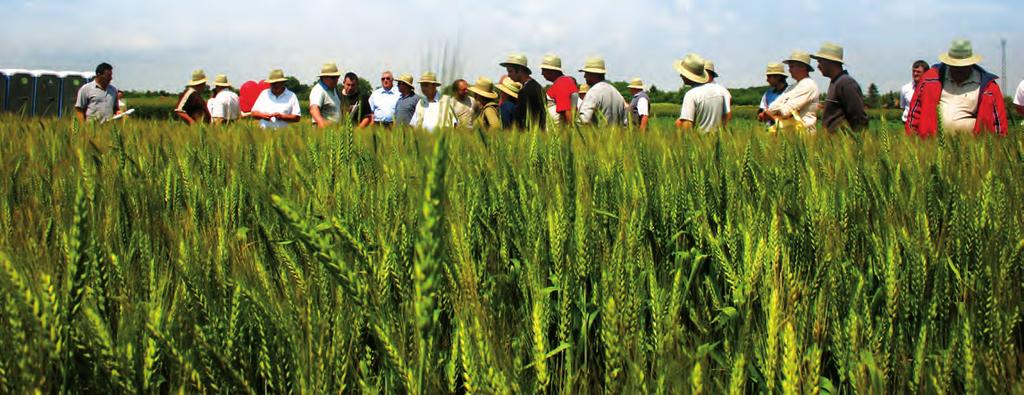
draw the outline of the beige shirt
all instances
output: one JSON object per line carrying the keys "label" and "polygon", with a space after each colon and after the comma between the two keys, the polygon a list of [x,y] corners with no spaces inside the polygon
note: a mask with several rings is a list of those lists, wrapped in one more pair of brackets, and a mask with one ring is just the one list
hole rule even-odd
{"label": "beige shirt", "polygon": [[981,86],[981,74],[976,70],[972,70],[969,78],[960,85],[952,80],[951,73],[947,71],[944,82],[940,102],[940,106],[943,130],[952,132],[973,131],[976,123],[978,102]]}
{"label": "beige shirt", "polygon": [[462,101],[453,96],[451,101],[452,105],[452,109],[458,121],[458,125],[467,128],[472,127],[474,116],[474,101],[468,94]]}
{"label": "beige shirt", "polygon": [[795,84],[790,85],[769,107],[768,111],[772,114],[784,118],[791,117],[792,112],[796,111],[798,115],[802,118],[804,124],[810,133],[814,132],[817,119],[817,109],[819,101],[819,92],[817,84],[809,77],[801,80]]}

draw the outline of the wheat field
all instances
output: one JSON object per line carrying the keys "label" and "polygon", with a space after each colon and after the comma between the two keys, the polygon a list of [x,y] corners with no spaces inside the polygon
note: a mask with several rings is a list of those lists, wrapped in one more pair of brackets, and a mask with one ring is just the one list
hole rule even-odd
{"label": "wheat field", "polygon": [[410,130],[315,130],[305,124],[274,132],[247,126],[192,128],[155,120],[79,127],[65,121],[3,117],[0,124],[0,370],[0,393],[287,393],[438,394],[627,393],[631,394],[1024,393],[1024,327],[1021,319],[1024,291],[1024,141],[1018,128],[1007,137],[942,136],[929,140],[907,137],[894,124],[878,123],[862,135],[769,136],[753,123],[739,122],[730,132],[701,136],[659,126],[645,134],[620,129],[514,133],[455,131],[431,134]]}

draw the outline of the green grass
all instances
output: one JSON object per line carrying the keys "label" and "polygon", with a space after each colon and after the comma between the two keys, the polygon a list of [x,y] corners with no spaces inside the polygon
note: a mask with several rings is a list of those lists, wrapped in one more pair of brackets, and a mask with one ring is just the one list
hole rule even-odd
{"label": "green grass", "polygon": [[1021,393],[1024,220],[1024,144],[1018,128],[1008,138],[948,136],[927,140],[905,137],[898,125],[878,123],[860,135],[772,136],[743,119],[727,134],[683,135],[657,124],[650,133],[584,129],[550,133],[420,132],[408,130],[314,130],[306,124],[269,132],[242,123],[228,128],[187,128],[177,123],[136,120],[117,125],[76,127],[62,121],[0,117],[0,350],[0,393],[63,392],[104,393],[285,393],[749,393]]}

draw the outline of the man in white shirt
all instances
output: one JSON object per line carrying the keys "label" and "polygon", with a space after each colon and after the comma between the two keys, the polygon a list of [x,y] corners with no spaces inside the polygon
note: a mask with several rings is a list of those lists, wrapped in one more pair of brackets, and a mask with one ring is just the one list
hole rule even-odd
{"label": "man in white shirt", "polygon": [[442,95],[437,89],[441,84],[437,79],[435,74],[431,72],[424,72],[419,81],[424,97],[417,105],[415,112],[410,122],[411,127],[423,128],[429,131],[433,131],[438,128],[444,128],[456,126],[459,123],[453,111],[450,96]]}
{"label": "man in white shirt", "polygon": [[321,69],[318,83],[313,86],[310,92],[309,101],[309,111],[312,117],[312,121],[317,127],[322,129],[333,123],[339,122],[340,116],[340,107],[341,103],[338,94],[337,88],[341,73],[335,63],[325,63]]}
{"label": "man in white shirt", "polygon": [[705,134],[723,128],[727,119],[728,97],[715,87],[707,83],[711,80],[710,74],[705,68],[705,60],[697,54],[689,53],[684,59],[676,61],[674,66],[685,84],[694,87],[685,94],[681,108],[679,117],[676,122],[677,128],[684,131],[697,128]]}
{"label": "man in white shirt", "polygon": [[239,96],[231,90],[231,86],[226,75],[220,74],[215,77],[214,85],[213,96],[207,103],[208,109],[211,115],[212,123],[217,124],[234,122],[240,118],[240,107]]}
{"label": "man in white shirt", "polygon": [[625,100],[615,87],[606,80],[606,68],[604,59],[599,57],[591,57],[586,60],[583,68],[578,71],[583,73],[587,84],[590,88],[579,108],[579,120],[582,124],[602,126],[618,126],[625,125],[628,121],[627,107]]}
{"label": "man in white shirt", "polygon": [[391,127],[393,123],[398,102],[402,95],[394,83],[394,77],[391,71],[385,71],[381,76],[381,87],[373,91],[368,100],[373,116],[373,123]]}
{"label": "man in white shirt", "polygon": [[789,68],[790,75],[798,82],[792,85],[770,105],[767,112],[775,119],[777,128],[788,131],[804,130],[808,133],[815,133],[816,127],[818,103],[820,99],[818,85],[808,76],[813,69],[810,63],[811,59],[809,53],[797,49],[791,54],[790,58],[783,61]]}
{"label": "man in white shirt", "polygon": [[[1017,113],[1024,116],[1024,79],[1018,86],[1015,93],[1013,103],[1015,107]],[[1022,125],[1024,125],[1024,121],[1022,121]]]}
{"label": "man in white shirt", "polygon": [[270,88],[261,92],[252,108],[252,117],[260,120],[260,128],[280,128],[299,121],[301,117],[301,108],[296,95],[284,86],[286,79],[282,70],[276,69],[271,71],[269,76],[265,81],[270,84]]}
{"label": "man in white shirt", "polygon": [[640,132],[646,131],[650,115],[650,101],[645,89],[643,82],[640,78],[633,78],[628,87],[632,95],[632,99],[629,105],[630,115],[630,120],[631,124],[636,126]]}
{"label": "man in white shirt", "polygon": [[909,112],[909,104],[912,99],[917,86],[919,83],[922,76],[930,68],[927,62],[923,60],[916,60],[912,66],[912,81],[901,87],[900,108],[904,109],[902,116],[902,122],[906,123]]}
{"label": "man in white shirt", "polygon": [[726,87],[716,82],[719,75],[716,70],[715,64],[710,60],[705,59],[705,69],[708,73],[710,78],[707,84],[708,85],[726,97],[726,113],[723,127],[728,125],[732,118],[731,105],[732,98],[731,94]]}

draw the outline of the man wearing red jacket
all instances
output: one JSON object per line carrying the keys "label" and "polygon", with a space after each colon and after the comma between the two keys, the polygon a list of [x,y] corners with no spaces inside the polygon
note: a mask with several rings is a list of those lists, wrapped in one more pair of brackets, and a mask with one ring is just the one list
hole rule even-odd
{"label": "man wearing red jacket", "polygon": [[936,134],[941,121],[943,131],[953,133],[970,131],[977,135],[984,132],[990,132],[1005,135],[1008,129],[1007,115],[1002,93],[996,81],[998,77],[978,66],[981,57],[973,53],[971,43],[967,40],[954,40],[948,52],[939,56],[941,63],[928,70],[921,79],[910,102],[908,118],[905,127],[907,135],[916,134],[924,138]]}

